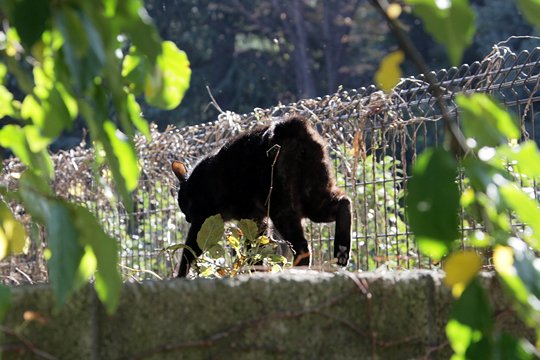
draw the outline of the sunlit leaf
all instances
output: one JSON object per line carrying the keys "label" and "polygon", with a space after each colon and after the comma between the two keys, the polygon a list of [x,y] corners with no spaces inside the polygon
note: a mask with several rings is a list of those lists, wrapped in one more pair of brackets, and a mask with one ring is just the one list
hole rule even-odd
{"label": "sunlit leaf", "polygon": [[16,113],[16,110],[13,105],[13,99],[14,101],[13,95],[7,88],[2,85],[0,85],[0,119],[4,117],[5,116],[9,116],[13,117]]}
{"label": "sunlit leaf", "polygon": [[531,178],[535,178],[540,177],[540,153],[535,142],[530,140],[514,146],[506,145],[500,146],[497,150],[497,154],[507,162],[516,162],[518,172]]}
{"label": "sunlit leaf", "polygon": [[118,2],[116,18],[122,22],[122,27],[124,31],[133,42],[136,48],[138,48],[143,55],[148,58],[151,63],[155,63],[157,57],[161,50],[161,41],[158,33],[151,19],[143,5],[143,2],[139,0],[130,0],[126,1],[120,1]]}
{"label": "sunlit leaf", "polygon": [[521,222],[530,227],[533,232],[533,236],[527,236],[526,238],[531,246],[538,251],[540,251],[540,209],[537,201],[533,199],[514,183],[508,182],[499,186],[499,191],[503,200],[510,210],[514,212]]}
{"label": "sunlit leaf", "polygon": [[197,243],[200,248],[204,251],[209,249],[216,245],[222,239],[224,232],[224,223],[220,214],[216,214],[207,218],[199,231],[197,237]]}
{"label": "sunlit leaf", "polygon": [[137,51],[135,47],[131,47],[128,55],[123,59],[122,68],[122,77],[129,81],[130,90],[136,95],[142,94],[144,90],[145,84],[146,74],[149,70],[149,64],[145,57],[141,53]]}
{"label": "sunlit leaf", "polygon": [[[96,156],[98,163],[103,161],[104,154],[108,164],[108,168],[114,180],[115,186],[121,198],[124,205],[127,209],[132,209],[133,205],[133,201],[127,184],[129,180],[131,185],[136,184],[134,180],[134,174],[128,174],[128,179],[124,178],[121,168],[120,159],[125,158],[129,161],[123,167],[124,171],[139,164],[133,164],[134,150],[129,150],[128,147],[132,147],[132,140],[126,138],[121,132],[117,132],[114,124],[107,119],[107,114],[108,110],[107,103],[107,98],[100,87],[95,87],[96,94],[93,105],[82,103],[80,109],[86,120],[90,130],[92,137],[95,141]],[[123,149],[128,149],[126,153],[122,153]],[[113,141],[116,145],[113,148]]]}
{"label": "sunlit leaf", "polygon": [[136,154],[133,142],[127,136],[117,129],[113,123],[107,120],[103,125],[103,126],[115,155],[118,160],[120,173],[125,182],[128,191],[132,191],[136,188],[140,171],[138,165]]}
{"label": "sunlit leaf", "polygon": [[29,125],[22,127],[15,125],[6,125],[0,129],[0,146],[11,149],[16,156],[26,165],[32,169],[36,173],[42,175],[48,179],[52,179],[54,175],[52,161],[46,147],[50,141],[41,137],[38,130],[33,126]]}
{"label": "sunlit leaf", "polygon": [[138,130],[150,141],[150,132],[148,124],[141,114],[142,114],[141,108],[133,94],[129,94],[127,97],[127,110],[130,118],[132,122],[135,126],[137,130]]}
{"label": "sunlit leaf", "polygon": [[444,280],[445,284],[451,288],[454,297],[458,298],[469,283],[477,274],[481,268],[482,264],[482,260],[480,256],[473,251],[463,251],[461,252],[452,253],[444,263],[444,270],[446,275]]}
{"label": "sunlit leaf", "polygon": [[145,97],[149,104],[164,109],[172,109],[178,106],[182,100],[189,86],[191,71],[189,62],[186,54],[177,48],[175,44],[169,41],[165,41],[162,45],[162,51],[157,58],[155,66],[147,75],[145,82]]}
{"label": "sunlit leaf", "polygon": [[399,50],[391,53],[383,58],[381,62],[380,66],[375,75],[375,81],[378,87],[386,92],[390,91],[397,85],[400,80],[402,76],[402,71],[400,66],[404,60],[404,53]]}
{"label": "sunlit leaf", "polygon": [[0,260],[9,255],[21,253],[25,247],[27,238],[26,236],[26,232],[23,225],[18,221],[15,218],[7,204],[0,200]]}
{"label": "sunlit leaf", "polygon": [[397,3],[392,3],[387,7],[386,12],[389,18],[394,19],[398,19],[402,12],[402,10],[401,6]]}
{"label": "sunlit leaf", "polygon": [[464,51],[472,42],[475,31],[475,15],[474,11],[469,4],[468,0],[406,0],[406,3],[413,6],[414,13],[422,19],[425,29],[429,33],[440,43],[444,45],[448,53],[452,65],[456,66],[460,64]]}
{"label": "sunlit leaf", "polygon": [[446,333],[452,348],[456,354],[462,356],[468,354],[467,358],[479,358],[470,356],[471,353],[478,353],[484,351],[484,356],[488,356],[489,347],[486,341],[490,341],[492,326],[491,307],[484,290],[480,285],[477,279],[471,281],[458,299],[453,302],[451,315],[446,327]]}
{"label": "sunlit leaf", "polygon": [[513,266],[514,261],[513,256],[513,251],[511,247],[507,246],[497,245],[494,250],[493,257],[493,261],[495,269],[499,274],[515,275],[515,270]]}
{"label": "sunlit leaf", "polygon": [[475,94],[470,96],[458,95],[456,100],[461,111],[464,131],[466,137],[475,139],[479,148],[484,147],[494,147],[506,143],[508,139],[514,139],[519,138],[520,134],[519,129],[509,113],[497,104],[488,96],[484,94]]}
{"label": "sunlit leaf", "polygon": [[[509,242],[514,252],[514,261],[513,265],[517,274],[530,293],[529,298],[530,305],[538,311],[540,312],[540,308],[536,305],[540,304],[540,261],[533,251],[530,250],[526,243],[516,238],[512,238]],[[533,300],[530,296],[533,296],[537,299]]]}
{"label": "sunlit leaf", "polygon": [[540,0],[517,0],[517,2],[522,11],[521,12],[528,22],[534,25],[538,28],[540,28]]}
{"label": "sunlit leaf", "polygon": [[437,259],[441,258],[450,248],[454,240],[458,238],[458,223],[459,191],[456,183],[457,169],[457,164],[450,154],[442,149],[430,149],[420,155],[414,167],[411,179],[408,184],[408,192],[406,200],[409,223],[422,252]]}
{"label": "sunlit leaf", "polygon": [[104,232],[94,215],[89,212],[86,208],[78,206],[74,208],[74,222],[76,227],[80,234],[82,244],[91,248],[96,260],[95,287],[98,297],[105,305],[108,313],[113,313],[118,306],[122,282],[117,266],[119,261],[118,256],[117,242]]}
{"label": "sunlit leaf", "polygon": [[81,259],[78,270],[77,271],[75,283],[75,288],[78,288],[89,281],[94,274],[97,268],[97,260],[95,255],[92,249],[88,244],[84,248],[84,254]]}
{"label": "sunlit leaf", "polygon": [[505,289],[510,293],[513,300],[514,307],[522,319],[530,326],[540,328],[540,314],[538,305],[540,302],[540,267],[536,256],[522,240],[515,238],[508,239],[508,247],[497,247],[494,256],[494,262],[497,273],[505,286]]}
{"label": "sunlit leaf", "polygon": [[35,219],[45,225],[47,231],[48,247],[50,249],[51,255],[49,261],[49,278],[57,299],[60,305],[64,304],[68,297],[74,289],[75,282],[80,262],[85,251],[79,241],[79,235],[73,221],[73,214],[68,204],[61,200],[45,197],[33,190],[32,182],[27,181],[29,178],[23,176],[21,180],[23,187],[21,194],[25,207]]}

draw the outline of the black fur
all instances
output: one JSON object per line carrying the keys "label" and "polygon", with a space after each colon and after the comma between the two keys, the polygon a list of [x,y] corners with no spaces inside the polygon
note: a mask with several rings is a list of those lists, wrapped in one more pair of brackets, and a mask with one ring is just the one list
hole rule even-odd
{"label": "black fur", "polygon": [[[339,265],[346,266],[350,252],[351,210],[350,200],[335,184],[325,142],[304,117],[293,117],[287,120],[252,130],[234,138],[213,154],[202,159],[188,175],[183,163],[174,161],[172,167],[180,182],[178,200],[181,210],[191,224],[186,243],[199,256],[201,251],[196,242],[197,234],[206,218],[219,213],[226,220],[248,218],[261,223],[266,218],[269,198],[269,214],[274,227],[283,238],[291,243],[295,252],[295,265],[309,265],[309,249],[301,224],[302,217],[317,222],[336,222],[336,231],[334,243],[334,254]],[[194,257],[190,251],[184,251],[177,273],[178,277],[186,277]],[[274,170],[272,182],[272,165],[275,160]]]}

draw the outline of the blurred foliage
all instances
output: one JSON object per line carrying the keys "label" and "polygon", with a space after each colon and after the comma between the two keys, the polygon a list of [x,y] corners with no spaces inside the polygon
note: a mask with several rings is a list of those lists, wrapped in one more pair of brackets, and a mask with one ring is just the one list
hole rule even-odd
{"label": "blurred foliage", "polygon": [[[469,96],[458,95],[456,99],[461,129],[452,130],[453,119],[445,117],[447,137],[460,145],[459,149],[434,148],[423,152],[416,161],[406,197],[408,221],[422,251],[437,260],[444,260],[445,282],[452,290],[455,299],[446,328],[447,337],[454,352],[452,359],[531,359],[540,357],[540,258],[540,206],[534,192],[529,191],[531,185],[538,181],[540,152],[532,139],[518,143],[521,135],[518,123],[509,113],[486,94],[474,94]],[[467,234],[471,240],[466,246],[483,246],[492,253],[495,270],[516,312],[524,323],[533,329],[536,336],[534,345],[527,339],[521,339],[495,328],[494,317],[489,300],[479,278],[482,262],[481,258],[473,249],[463,249],[463,244],[457,241],[459,233],[458,212],[461,206],[470,218],[483,225],[483,230],[474,230]],[[457,27],[433,26],[433,19],[441,16],[441,12],[457,5],[464,8],[459,12],[470,13],[472,9],[467,1],[406,0],[415,6],[415,13],[421,17],[430,33],[443,44],[452,59],[467,46],[466,40],[456,43],[447,40],[453,37],[463,39],[464,34],[469,31],[466,26]],[[540,25],[536,13],[526,14],[539,9],[539,0],[521,0],[517,2],[527,19],[536,26]],[[446,24],[457,24],[463,21],[458,12],[448,11],[444,19]],[[457,178],[460,171],[465,179],[463,193],[458,191]],[[514,220],[525,225],[521,227],[514,226]]]}
{"label": "blurred foliage", "polygon": [[[9,124],[0,128],[0,145],[9,149],[27,167],[15,188],[0,187],[2,200],[19,202],[33,219],[45,226],[48,240],[46,254],[50,282],[59,304],[64,304],[70,294],[92,279],[98,297],[110,314],[115,310],[120,297],[121,279],[118,270],[118,251],[116,241],[104,231],[94,215],[82,205],[69,202],[54,192],[51,185],[56,175],[48,148],[65,131],[69,131],[78,118],[88,129],[98,166],[105,166],[126,209],[133,207],[131,193],[137,186],[140,171],[133,140],[136,131],[149,136],[148,124],[141,116],[141,109],[136,98],[144,98],[148,103],[168,110],[178,106],[188,86],[191,72],[186,54],[169,41],[162,41],[140,0],[116,1],[112,0],[59,2],[46,0],[9,0],[0,2],[0,18],[3,24],[0,33],[0,118],[9,117]],[[2,201],[0,205],[0,256],[14,255],[24,248],[26,235],[23,227],[7,205]],[[96,183],[103,184],[105,179],[95,170]]]}

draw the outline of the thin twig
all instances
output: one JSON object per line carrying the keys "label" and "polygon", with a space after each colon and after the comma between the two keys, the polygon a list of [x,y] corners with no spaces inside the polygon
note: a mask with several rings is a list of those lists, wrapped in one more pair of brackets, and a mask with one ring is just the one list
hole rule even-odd
{"label": "thin twig", "polygon": [[273,189],[274,179],[274,173],[275,165],[277,161],[281,148],[282,147],[278,144],[274,144],[271,148],[267,150],[266,155],[267,153],[267,157],[269,157],[272,150],[277,149],[272,163],[271,168],[270,186],[267,198],[265,203],[267,206],[267,217],[270,217],[270,213],[271,197]]}
{"label": "thin twig", "polygon": [[454,154],[459,156],[468,152],[468,147],[465,138],[451,117],[447,106],[444,100],[444,95],[440,85],[420,53],[419,53],[404,29],[400,21],[389,16],[386,10],[387,4],[383,5],[381,0],[369,0],[373,5],[383,16],[387,22],[391,31],[396,37],[401,48],[424,76],[429,86],[430,92],[434,95],[441,110],[443,120],[449,136],[450,148]]}
{"label": "thin twig", "polygon": [[[7,335],[14,337],[20,342],[23,348],[28,350],[39,357],[44,359],[51,360],[57,360],[58,358],[44,351],[39,349],[32,344],[32,342],[22,335],[12,329],[6,327],[0,324],[0,331]],[[11,347],[4,345],[0,345],[0,353],[4,353],[10,351],[14,351],[16,347],[16,350],[21,350],[20,346]]]}

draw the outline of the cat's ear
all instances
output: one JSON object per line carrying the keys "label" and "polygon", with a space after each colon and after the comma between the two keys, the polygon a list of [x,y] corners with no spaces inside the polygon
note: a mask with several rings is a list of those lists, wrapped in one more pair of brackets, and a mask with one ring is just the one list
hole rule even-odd
{"label": "cat's ear", "polygon": [[186,167],[182,162],[178,161],[173,161],[171,165],[172,170],[178,179],[182,182],[186,181],[186,176],[188,171]]}

